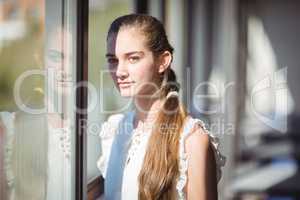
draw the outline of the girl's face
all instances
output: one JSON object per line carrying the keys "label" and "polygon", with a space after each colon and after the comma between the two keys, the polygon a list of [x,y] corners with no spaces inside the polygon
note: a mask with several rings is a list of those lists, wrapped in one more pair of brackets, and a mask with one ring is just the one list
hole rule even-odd
{"label": "girl's face", "polygon": [[153,54],[146,46],[146,39],[144,35],[137,28],[129,27],[124,27],[126,28],[121,28],[117,34],[112,34],[108,37],[107,46],[107,52],[106,56],[110,72],[113,79],[117,87],[120,92],[121,96],[126,97],[135,97],[139,95],[145,97],[152,94],[159,88],[160,78],[159,71]]}

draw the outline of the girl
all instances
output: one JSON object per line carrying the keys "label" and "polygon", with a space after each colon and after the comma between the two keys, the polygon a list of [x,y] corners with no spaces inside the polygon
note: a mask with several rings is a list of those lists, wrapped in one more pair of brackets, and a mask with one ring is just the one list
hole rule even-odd
{"label": "girl", "polygon": [[134,103],[134,110],[123,114],[111,115],[101,128],[102,155],[97,164],[105,180],[105,190],[104,195],[106,200],[170,200],[177,199],[200,200],[210,200],[217,199],[217,183],[220,178],[220,168],[224,163],[224,158],[217,149],[218,144],[216,138],[209,134],[201,121],[190,116],[180,102],[178,95],[179,89],[175,74],[171,67],[173,48],[169,43],[162,23],[155,18],[147,15],[135,14],[118,17],[110,26],[107,38],[107,52],[106,57],[112,77],[122,97],[131,97]]}

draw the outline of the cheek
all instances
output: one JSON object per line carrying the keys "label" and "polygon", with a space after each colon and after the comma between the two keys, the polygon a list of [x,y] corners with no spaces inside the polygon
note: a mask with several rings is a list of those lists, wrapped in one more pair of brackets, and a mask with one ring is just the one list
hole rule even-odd
{"label": "cheek", "polygon": [[141,63],[141,64],[134,66],[133,65],[130,69],[130,74],[135,81],[142,82],[152,82],[154,80],[155,68],[153,63]]}
{"label": "cheek", "polygon": [[114,71],[110,71],[110,74],[115,84],[117,84],[117,79],[116,72]]}

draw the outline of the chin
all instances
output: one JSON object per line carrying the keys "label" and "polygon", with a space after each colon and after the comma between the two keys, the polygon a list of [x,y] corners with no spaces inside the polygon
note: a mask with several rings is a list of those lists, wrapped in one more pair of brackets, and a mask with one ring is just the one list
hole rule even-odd
{"label": "chin", "polygon": [[134,96],[130,90],[126,91],[121,90],[120,93],[121,96],[124,97],[129,98]]}

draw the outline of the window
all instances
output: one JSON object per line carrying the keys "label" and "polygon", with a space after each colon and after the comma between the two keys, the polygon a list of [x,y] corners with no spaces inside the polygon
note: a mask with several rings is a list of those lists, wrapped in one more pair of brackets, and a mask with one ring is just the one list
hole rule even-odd
{"label": "window", "polygon": [[0,126],[1,148],[0,155],[1,199],[53,199],[62,200],[75,199],[75,108],[75,97],[74,87],[76,83],[76,36],[76,2],[71,0],[55,1],[51,0],[13,1],[0,1],[0,25],[1,29],[0,38],[0,86],[1,90],[0,99]]}

